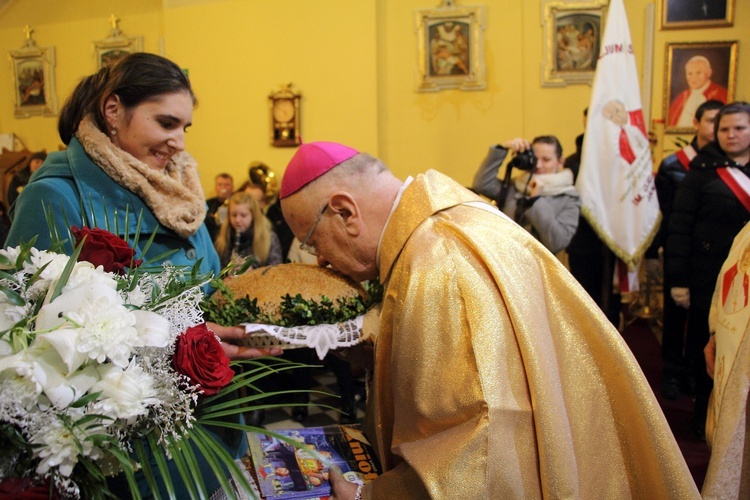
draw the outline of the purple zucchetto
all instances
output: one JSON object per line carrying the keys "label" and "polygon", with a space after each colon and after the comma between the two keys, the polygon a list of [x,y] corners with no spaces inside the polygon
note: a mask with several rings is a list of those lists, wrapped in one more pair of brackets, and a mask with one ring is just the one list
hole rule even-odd
{"label": "purple zucchetto", "polygon": [[289,196],[338,165],[358,154],[358,150],[333,142],[313,142],[301,145],[287,166],[281,184],[279,200]]}

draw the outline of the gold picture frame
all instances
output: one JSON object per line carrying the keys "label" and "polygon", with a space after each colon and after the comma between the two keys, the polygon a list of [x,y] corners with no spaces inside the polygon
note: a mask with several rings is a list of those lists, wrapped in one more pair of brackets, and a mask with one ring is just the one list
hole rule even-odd
{"label": "gold picture frame", "polygon": [[542,64],[542,86],[565,86],[569,84],[592,84],[600,49],[606,17],[607,2],[603,0],[588,2],[568,2],[545,0],[541,11],[544,37],[544,56]]}
{"label": "gold picture frame", "polygon": [[[715,99],[725,102],[730,102],[734,99],[737,65],[738,41],[706,42],[668,43],[666,47],[665,66],[664,109],[665,133],[691,134],[694,132],[692,124],[693,112],[685,107],[692,88],[700,89],[706,99]],[[690,72],[690,81],[687,79]]]}
{"label": "gold picture frame", "polygon": [[94,41],[93,43],[96,61],[96,66],[97,70],[104,66],[113,64],[130,53],[142,51],[143,42],[141,36],[126,37],[120,34],[106,38],[105,40]]}
{"label": "gold picture frame", "polygon": [[454,88],[462,90],[480,90],[485,88],[485,74],[483,54],[484,6],[457,7],[448,2],[443,6],[433,9],[422,9],[415,12],[416,29],[418,44],[417,91],[428,92]]}
{"label": "gold picture frame", "polygon": [[661,0],[661,30],[702,28],[731,27],[734,23],[734,0],[707,0],[703,1],[687,0]]}
{"label": "gold picture frame", "polygon": [[15,102],[14,117],[23,118],[34,116],[54,116],[57,112],[57,103],[54,74],[55,64],[55,52],[54,47],[37,47],[33,39],[27,38],[25,46],[18,50],[14,50],[9,52],[12,63],[13,83]]}

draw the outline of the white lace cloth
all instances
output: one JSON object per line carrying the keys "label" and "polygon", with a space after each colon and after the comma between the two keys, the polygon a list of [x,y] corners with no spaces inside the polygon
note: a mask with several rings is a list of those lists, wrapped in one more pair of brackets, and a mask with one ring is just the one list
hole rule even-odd
{"label": "white lace cloth", "polygon": [[247,336],[243,344],[255,347],[268,347],[275,346],[288,348],[293,346],[314,348],[321,361],[329,350],[352,346],[358,343],[363,336],[362,329],[365,315],[361,315],[354,319],[339,323],[308,326],[290,327],[283,327],[261,324],[244,324]]}

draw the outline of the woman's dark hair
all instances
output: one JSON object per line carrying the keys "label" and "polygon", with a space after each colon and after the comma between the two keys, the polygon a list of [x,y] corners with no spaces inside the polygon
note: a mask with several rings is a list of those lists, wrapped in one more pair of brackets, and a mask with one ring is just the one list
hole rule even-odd
{"label": "woman's dark hair", "polygon": [[723,106],[716,115],[714,121],[715,142],[718,143],[718,137],[719,127],[721,120],[725,115],[743,113],[747,114],[750,119],[750,103],[742,101],[736,101]]}
{"label": "woman's dark hair", "polygon": [[536,144],[541,143],[550,145],[554,147],[558,159],[562,158],[563,151],[562,146],[557,137],[550,135],[543,136],[539,136],[533,139],[532,144]]}
{"label": "woman's dark hair", "polygon": [[105,102],[111,95],[117,95],[126,109],[130,109],[146,101],[153,100],[165,94],[188,91],[195,105],[196,99],[187,76],[175,63],[161,56],[140,52],[130,54],[111,66],[102,67],[98,72],[83,79],[77,86],[61,110],[58,122],[58,132],[64,144],[69,144],[81,121],[87,114],[91,114],[99,129],[107,135],[107,125],[103,112]]}

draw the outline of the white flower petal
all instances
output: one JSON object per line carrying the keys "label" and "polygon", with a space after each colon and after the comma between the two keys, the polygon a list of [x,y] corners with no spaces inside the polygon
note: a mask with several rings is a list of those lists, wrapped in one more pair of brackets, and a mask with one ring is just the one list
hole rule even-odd
{"label": "white flower petal", "polygon": [[45,303],[42,307],[36,320],[35,328],[37,331],[53,329],[65,322],[61,315],[76,311],[81,308],[83,304],[101,298],[106,298],[115,303],[122,303],[115,289],[105,283],[88,283],[72,289],[68,289],[51,302],[47,302],[49,296],[54,287],[51,287],[47,297]]}
{"label": "white flower petal", "polygon": [[156,313],[144,310],[133,310],[132,313],[136,319],[136,328],[138,332],[138,339],[132,344],[136,346],[166,347],[170,342],[170,325],[167,319]]}
{"label": "white flower petal", "polygon": [[95,368],[91,366],[86,367],[82,370],[69,374],[64,371],[65,367],[55,351],[49,351],[39,358],[35,366],[35,370],[42,385],[44,392],[54,405],[59,408],[64,408],[76,401],[86,393],[99,379],[99,375]]}
{"label": "white flower petal", "polygon": [[61,328],[41,335],[38,338],[45,340],[52,345],[65,365],[68,373],[72,372],[79,368],[87,359],[87,353],[81,352],[78,347],[80,342],[79,329],[65,328]]}
{"label": "white flower petal", "polygon": [[0,340],[0,357],[10,356],[10,355],[14,354],[12,345],[7,340],[1,339]]}

